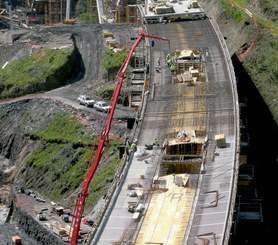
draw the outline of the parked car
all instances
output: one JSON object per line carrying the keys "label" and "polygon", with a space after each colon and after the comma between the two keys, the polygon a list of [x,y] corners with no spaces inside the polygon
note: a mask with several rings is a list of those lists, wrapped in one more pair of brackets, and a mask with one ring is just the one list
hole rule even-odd
{"label": "parked car", "polygon": [[78,97],[78,101],[80,105],[84,105],[88,107],[93,107],[95,102],[95,100],[94,100],[89,96],[85,95],[81,95]]}
{"label": "parked car", "polygon": [[104,112],[108,112],[110,108],[110,104],[109,106],[108,103],[104,101],[97,101],[96,103],[95,101],[94,108],[96,108],[96,110]]}

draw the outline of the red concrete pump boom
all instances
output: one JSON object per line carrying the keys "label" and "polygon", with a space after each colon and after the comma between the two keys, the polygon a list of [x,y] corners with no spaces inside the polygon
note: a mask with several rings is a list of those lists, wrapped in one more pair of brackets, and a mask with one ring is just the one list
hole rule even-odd
{"label": "red concrete pump boom", "polygon": [[[83,212],[86,200],[88,196],[88,189],[91,181],[94,175],[99,164],[105,148],[108,144],[109,141],[108,136],[110,130],[113,117],[117,102],[121,89],[123,81],[125,77],[125,73],[131,58],[135,49],[142,39],[147,38],[151,38],[160,40],[169,41],[168,39],[161,37],[154,36],[145,34],[142,31],[138,36],[136,40],[119,70],[116,76],[117,80],[117,83],[112,96],[110,104],[110,109],[107,114],[106,120],[104,123],[103,128],[101,132],[97,150],[92,167],[91,166],[92,157],[90,158],[86,174],[81,191],[78,195],[75,206],[72,220],[71,224],[71,228],[69,236],[70,245],[78,245],[78,240],[81,222]],[[94,150],[93,148],[92,154]]]}

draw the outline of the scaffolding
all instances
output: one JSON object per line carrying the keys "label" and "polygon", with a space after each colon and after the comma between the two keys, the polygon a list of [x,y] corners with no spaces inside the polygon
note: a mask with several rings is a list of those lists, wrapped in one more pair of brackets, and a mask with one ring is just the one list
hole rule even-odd
{"label": "scaffolding", "polygon": [[118,23],[137,23],[138,21],[138,17],[137,0],[135,2],[131,1],[128,1],[124,3],[124,1],[123,0],[118,4],[115,18],[115,22]]}
{"label": "scaffolding", "polygon": [[48,0],[48,4],[46,6],[45,15],[45,19],[47,24],[58,23],[60,23],[64,21],[66,12],[66,0]]}

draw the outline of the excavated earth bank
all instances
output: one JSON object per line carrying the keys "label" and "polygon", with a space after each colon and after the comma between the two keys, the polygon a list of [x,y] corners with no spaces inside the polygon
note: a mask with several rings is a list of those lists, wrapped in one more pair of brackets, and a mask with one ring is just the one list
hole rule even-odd
{"label": "excavated earth bank", "polygon": [[[31,131],[44,129],[54,116],[64,111],[69,112],[78,119],[81,123],[92,125],[92,129],[99,132],[102,125],[99,119],[104,117],[102,113],[98,112],[91,108],[87,108],[78,104],[77,99],[78,95],[83,94],[88,94],[97,96],[97,91],[108,85],[114,85],[116,81],[106,81],[104,78],[104,72],[101,68],[101,64],[103,57],[105,48],[107,43],[103,35],[103,31],[111,31],[121,48],[129,49],[133,42],[134,37],[139,33],[139,26],[119,25],[115,24],[91,25],[78,24],[73,26],[66,25],[49,27],[36,27],[35,29],[18,31],[14,36],[14,45],[0,46],[1,57],[0,62],[1,67],[7,62],[19,59],[30,54],[32,49],[42,47],[58,48],[64,46],[74,46],[81,58],[80,62],[81,66],[76,76],[69,80],[65,81],[66,86],[41,94],[40,93],[0,102],[0,202],[8,204],[11,189],[14,188],[14,195],[24,183],[30,173],[26,173],[25,161],[28,156],[35,150],[39,143],[30,139],[26,134]],[[13,200],[14,213],[12,213],[11,222],[0,222],[0,242],[11,242],[11,235],[19,234],[25,239],[23,244],[65,244],[55,234],[44,229],[42,225],[38,222],[22,208],[16,207],[15,200]],[[126,130],[126,122],[118,121],[112,125],[111,132],[111,136],[117,138],[123,138]],[[114,118],[129,117],[134,117],[135,113],[130,108],[119,105],[116,110]],[[24,233],[28,234],[26,237]]]}

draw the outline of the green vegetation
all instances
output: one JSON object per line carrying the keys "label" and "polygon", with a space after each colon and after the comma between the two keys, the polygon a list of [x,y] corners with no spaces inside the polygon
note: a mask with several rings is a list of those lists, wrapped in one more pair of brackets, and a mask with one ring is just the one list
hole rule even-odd
{"label": "green vegetation", "polygon": [[[278,10],[278,4],[271,0],[267,0],[269,1],[260,1],[261,11],[258,11],[258,10],[251,7],[251,10],[255,19],[259,26],[260,26],[265,29],[266,29],[272,33],[272,34],[277,36],[278,34],[278,24],[277,20]],[[252,5],[253,4],[249,5],[252,6]]]}
{"label": "green vegetation", "polygon": [[[30,171],[29,177],[26,181],[27,185],[28,186],[44,195],[54,199],[59,200],[63,194],[74,191],[82,181],[85,173],[86,167],[85,163],[90,153],[89,147],[85,148],[80,148],[74,149],[70,144],[65,144],[45,143],[33,153],[28,160],[27,164],[30,168],[29,173]],[[37,175],[42,176],[38,179]]]}
{"label": "green vegetation", "polygon": [[49,142],[64,143],[70,143],[74,144],[81,142],[83,146],[84,145],[90,145],[92,141],[92,137],[86,132],[85,126],[79,123],[76,119],[76,118],[69,116],[68,113],[62,113],[55,117],[52,122],[48,127],[41,131],[34,131],[29,135],[34,138],[38,138],[43,141]]}
{"label": "green vegetation", "polygon": [[106,49],[104,58],[103,63],[103,65],[106,70],[113,69],[119,69],[123,62],[127,56],[128,52],[124,51],[116,52],[112,51],[114,50]]}
{"label": "green vegetation", "polygon": [[[278,21],[277,23],[278,17],[278,4],[277,0],[259,0],[259,3],[254,4],[253,1],[249,0],[248,0],[249,4],[249,8],[251,8],[252,13],[255,13],[258,18],[257,21],[261,23],[260,19],[263,19],[263,23],[264,21],[267,25],[263,27],[268,27],[269,25],[275,28],[276,30],[276,34],[277,36]],[[259,6],[260,10],[258,12],[258,8]]]}
{"label": "green vegetation", "polygon": [[[230,2],[226,0],[220,0],[221,4],[223,7],[225,13],[236,22],[239,23],[241,23],[246,20],[246,17],[244,11],[237,8],[236,8],[228,3]],[[242,2],[241,0],[240,2]]]}
{"label": "green vegetation", "polygon": [[[28,134],[32,139],[41,141],[40,146],[31,154],[27,161],[27,170],[26,183],[27,187],[37,191],[43,195],[55,200],[60,200],[64,195],[68,195],[78,188],[84,179],[90,157],[92,153],[92,148],[91,143],[93,139],[91,129],[81,124],[73,117],[66,113],[61,113],[55,117],[52,121],[44,130],[38,131],[34,131]],[[107,147],[105,152],[110,152],[109,156],[106,156],[108,164],[99,172],[92,186],[94,193],[94,198],[89,202],[92,206],[95,202],[95,197],[104,195],[109,186],[109,180],[113,179],[116,167],[119,162],[118,155],[116,150],[120,142],[111,141]],[[106,187],[104,188],[99,188],[99,185]]]}
{"label": "green vegetation", "polygon": [[47,49],[41,48],[28,57],[9,63],[5,68],[0,70],[0,98],[5,98],[14,97],[30,93],[46,90],[50,88],[58,87],[57,81],[58,79],[55,80],[52,76],[57,74],[62,67],[66,65],[69,60],[72,53],[72,49]]}
{"label": "green vegetation", "polygon": [[106,87],[102,89],[102,90],[98,92],[98,95],[105,100],[110,101],[114,91],[115,87]]}
{"label": "green vegetation", "polygon": [[[129,52],[124,51],[117,53],[109,49],[107,49],[105,53],[104,62],[103,60],[103,65],[106,70],[108,74],[108,80],[111,79],[109,78],[114,79],[123,62],[127,56]],[[107,86],[102,89],[98,92],[98,96],[102,98],[107,101],[110,101],[112,96],[115,89],[115,86]],[[126,106],[129,104],[128,99],[128,94],[121,93],[118,99],[117,103],[122,104]],[[131,66],[134,61],[132,58],[129,65]]]}
{"label": "green vegetation", "polygon": [[[244,58],[244,66],[269,107],[270,110],[274,118],[278,125],[278,107],[276,102],[278,93],[278,56],[277,52],[278,48],[278,25],[277,20],[278,8],[277,1],[269,0],[259,1],[255,5],[253,1],[241,0],[236,0],[229,3],[231,4],[230,8],[234,8],[234,3],[237,3],[242,9],[246,8],[252,12],[252,15],[255,19],[258,26],[259,34],[255,49]],[[247,38],[247,43],[251,44],[256,34],[256,30],[252,25],[252,30],[249,28],[249,34]]]}
{"label": "green vegetation", "polygon": [[[252,12],[253,16],[256,20],[256,22],[264,28],[270,31],[273,35],[278,35],[278,24],[277,20],[278,10],[278,6],[277,1],[273,0],[263,0],[256,4],[254,4],[254,1],[242,0],[234,0],[233,2],[237,3],[240,7],[245,8]],[[230,7],[234,8],[233,3]],[[260,11],[258,11],[258,6],[260,9]],[[246,16],[246,13],[242,13],[245,14]]]}
{"label": "green vegetation", "polygon": [[[34,131],[28,134],[33,139],[40,140],[41,145],[37,150],[32,153],[27,162],[28,168],[29,166],[34,174],[34,179],[29,177],[27,181],[32,188],[47,196],[57,199],[63,194],[73,190],[77,188],[83,179],[86,168],[86,163],[90,157],[92,137],[90,135],[90,130],[66,113],[61,113],[55,117],[52,121],[44,130],[38,131]],[[44,176],[40,179],[37,178],[36,173]]]}
{"label": "green vegetation", "polygon": [[114,177],[115,173],[120,161],[119,156],[118,154],[114,154],[113,156],[107,163],[104,167],[99,175],[94,178],[91,184],[89,191],[89,196],[87,200],[85,210],[87,209],[91,210],[91,209],[97,202],[100,198],[106,195],[110,187]]}
{"label": "green vegetation", "polygon": [[98,19],[97,14],[99,13],[95,12],[92,14],[89,13],[89,12],[85,12],[81,14],[78,17],[77,21],[83,23],[98,23]]}
{"label": "green vegetation", "polygon": [[[74,57],[72,49],[42,49],[38,50],[31,55],[25,58],[9,63],[4,69],[0,70],[0,98],[9,98],[42,91],[46,91],[63,85],[73,74],[69,73],[69,71],[77,69],[71,69],[71,67],[77,67],[78,59]],[[124,51],[116,53],[109,49],[106,49],[103,65],[110,78],[114,78],[128,53]],[[111,98],[113,88],[106,88],[100,92],[104,99]]]}
{"label": "green vegetation", "polygon": [[96,0],[91,0],[93,1],[77,1],[76,4],[75,9],[77,22],[86,23],[99,23],[98,16],[97,5]]}
{"label": "green vegetation", "polygon": [[278,47],[278,38],[272,35],[267,31],[261,30],[260,37],[256,45],[256,48],[243,60],[244,66],[248,72],[250,76],[255,83],[261,94],[264,98],[266,103],[268,104],[269,108],[273,115],[276,122],[278,122],[278,107],[276,102],[278,93],[278,57],[277,53]]}
{"label": "green vegetation", "polygon": [[277,36],[278,34],[278,26],[277,22],[271,22],[268,20],[264,18],[257,16],[257,14],[253,15],[255,16],[258,24],[262,26],[266,29],[270,31],[272,34]]}
{"label": "green vegetation", "polygon": [[129,53],[125,51],[117,52],[112,51],[114,50],[106,49],[103,61],[103,66],[106,71],[107,71],[108,75],[108,81],[111,77],[111,79],[114,79],[118,71],[128,54]]}
{"label": "green vegetation", "polygon": [[[109,86],[107,87],[102,89],[101,91],[97,92],[97,95],[103,99],[107,101],[111,101],[112,96],[115,89],[115,87],[109,87]],[[117,104],[123,104],[121,105],[128,106],[129,104],[129,98],[128,93],[121,92],[118,98]]]}

